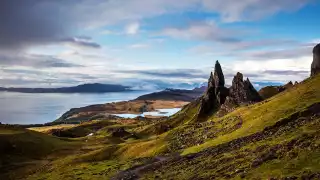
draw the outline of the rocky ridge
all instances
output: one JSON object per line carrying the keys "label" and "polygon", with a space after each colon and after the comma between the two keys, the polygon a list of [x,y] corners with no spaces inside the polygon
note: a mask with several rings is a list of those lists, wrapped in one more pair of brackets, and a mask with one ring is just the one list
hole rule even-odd
{"label": "rocky ridge", "polygon": [[208,81],[208,86],[207,90],[201,100],[201,104],[200,109],[198,114],[198,118],[202,119],[207,117],[218,111],[226,112],[230,112],[236,107],[242,105],[250,104],[261,101],[262,99],[258,92],[255,89],[248,78],[245,80],[243,80],[243,74],[238,72],[232,81],[232,85],[229,89],[225,87],[225,81],[222,69],[220,63],[216,61],[214,73],[211,73],[210,77]]}
{"label": "rocky ridge", "polygon": [[260,89],[258,93],[259,93],[259,94],[263,99],[267,99],[280,93],[297,85],[298,84],[300,84],[297,81],[293,84],[291,80],[290,82],[284,85],[280,86],[267,86],[263,88]]}

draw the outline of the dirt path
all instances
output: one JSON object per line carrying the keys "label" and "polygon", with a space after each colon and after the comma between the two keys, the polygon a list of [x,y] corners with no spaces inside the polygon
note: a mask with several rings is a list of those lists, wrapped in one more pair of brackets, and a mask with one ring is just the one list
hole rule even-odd
{"label": "dirt path", "polygon": [[159,167],[167,161],[177,158],[178,158],[181,156],[177,153],[169,156],[159,156],[155,157],[148,163],[141,165],[136,166],[128,169],[124,171],[119,172],[115,177],[111,178],[111,180],[134,180],[139,179],[139,178],[143,173],[144,172],[151,169],[155,169]]}

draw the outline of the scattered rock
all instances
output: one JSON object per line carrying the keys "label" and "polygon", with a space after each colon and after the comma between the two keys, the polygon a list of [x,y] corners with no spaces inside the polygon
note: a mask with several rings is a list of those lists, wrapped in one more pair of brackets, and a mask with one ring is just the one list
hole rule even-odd
{"label": "scattered rock", "polygon": [[254,168],[259,166],[265,162],[271,160],[275,159],[277,158],[276,151],[272,150],[263,154],[258,158],[253,161],[252,166],[253,168],[254,166]]}
{"label": "scattered rock", "polygon": [[123,138],[127,139],[135,136],[133,135],[135,134],[130,133],[126,131],[125,130],[123,127],[119,127],[121,128],[117,128],[111,129],[112,134],[110,134],[114,137]]}
{"label": "scattered rock", "polygon": [[320,44],[319,44],[315,46],[313,50],[313,61],[311,67],[311,76],[314,76],[318,74],[319,72],[320,74]]}

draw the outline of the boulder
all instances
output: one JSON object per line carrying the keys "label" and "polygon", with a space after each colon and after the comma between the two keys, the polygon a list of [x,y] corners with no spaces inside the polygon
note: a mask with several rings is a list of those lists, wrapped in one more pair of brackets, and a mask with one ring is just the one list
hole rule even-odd
{"label": "boulder", "polygon": [[313,50],[313,61],[311,67],[311,76],[314,76],[320,73],[320,44],[319,44],[315,46]]}

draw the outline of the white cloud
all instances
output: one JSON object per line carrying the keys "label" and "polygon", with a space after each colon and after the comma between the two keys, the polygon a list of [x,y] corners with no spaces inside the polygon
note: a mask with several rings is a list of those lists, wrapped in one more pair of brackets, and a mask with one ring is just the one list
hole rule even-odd
{"label": "white cloud", "polygon": [[222,20],[226,22],[230,22],[246,20],[256,20],[268,16],[275,14],[281,11],[292,11],[301,8],[312,0],[297,0],[293,2],[292,0],[276,0],[278,1],[272,0],[240,0],[242,1],[236,0],[203,0],[203,7],[209,11],[218,12],[220,15]]}
{"label": "white cloud", "polygon": [[139,44],[133,44],[129,46],[129,48],[134,49],[145,49],[150,47],[150,45],[148,44],[144,44],[140,43],[142,44],[137,43]]}
{"label": "white cloud", "polygon": [[125,33],[130,35],[134,35],[138,33],[140,28],[140,24],[137,22],[133,22],[135,23],[132,23],[126,26],[125,31]]}
{"label": "white cloud", "polygon": [[202,22],[200,23],[195,23],[190,25],[190,26],[183,28],[168,28],[163,30],[160,34],[163,35],[171,37],[176,38],[191,40],[209,41],[222,42],[234,42],[241,41],[235,36],[242,34],[240,31],[238,31],[227,29],[223,29],[219,27],[215,24],[211,22],[211,23],[206,22]]}
{"label": "white cloud", "polygon": [[240,0],[185,0],[181,1],[163,0],[116,0],[104,1],[96,0],[94,1],[82,1],[81,3],[77,3],[72,9],[72,13],[79,15],[83,22],[84,18],[91,27],[100,27],[121,22],[140,20],[144,18],[150,18],[168,13],[174,13],[186,11],[204,11],[218,13],[223,21],[229,22],[238,21],[259,19],[268,16],[275,14],[282,11],[292,11],[302,7],[312,0],[301,0],[292,2],[292,0]]}
{"label": "white cloud", "polygon": [[[234,74],[237,72],[240,72],[249,77],[253,81],[265,81],[280,82],[285,83],[291,81],[300,81],[308,77],[309,77],[310,65],[312,61],[312,55],[310,54],[309,56],[305,56],[300,58],[284,59],[277,59],[261,61],[251,60],[247,60],[227,62],[222,62],[223,67],[227,67],[227,73]],[[229,77],[227,81],[231,84],[232,77]]]}

